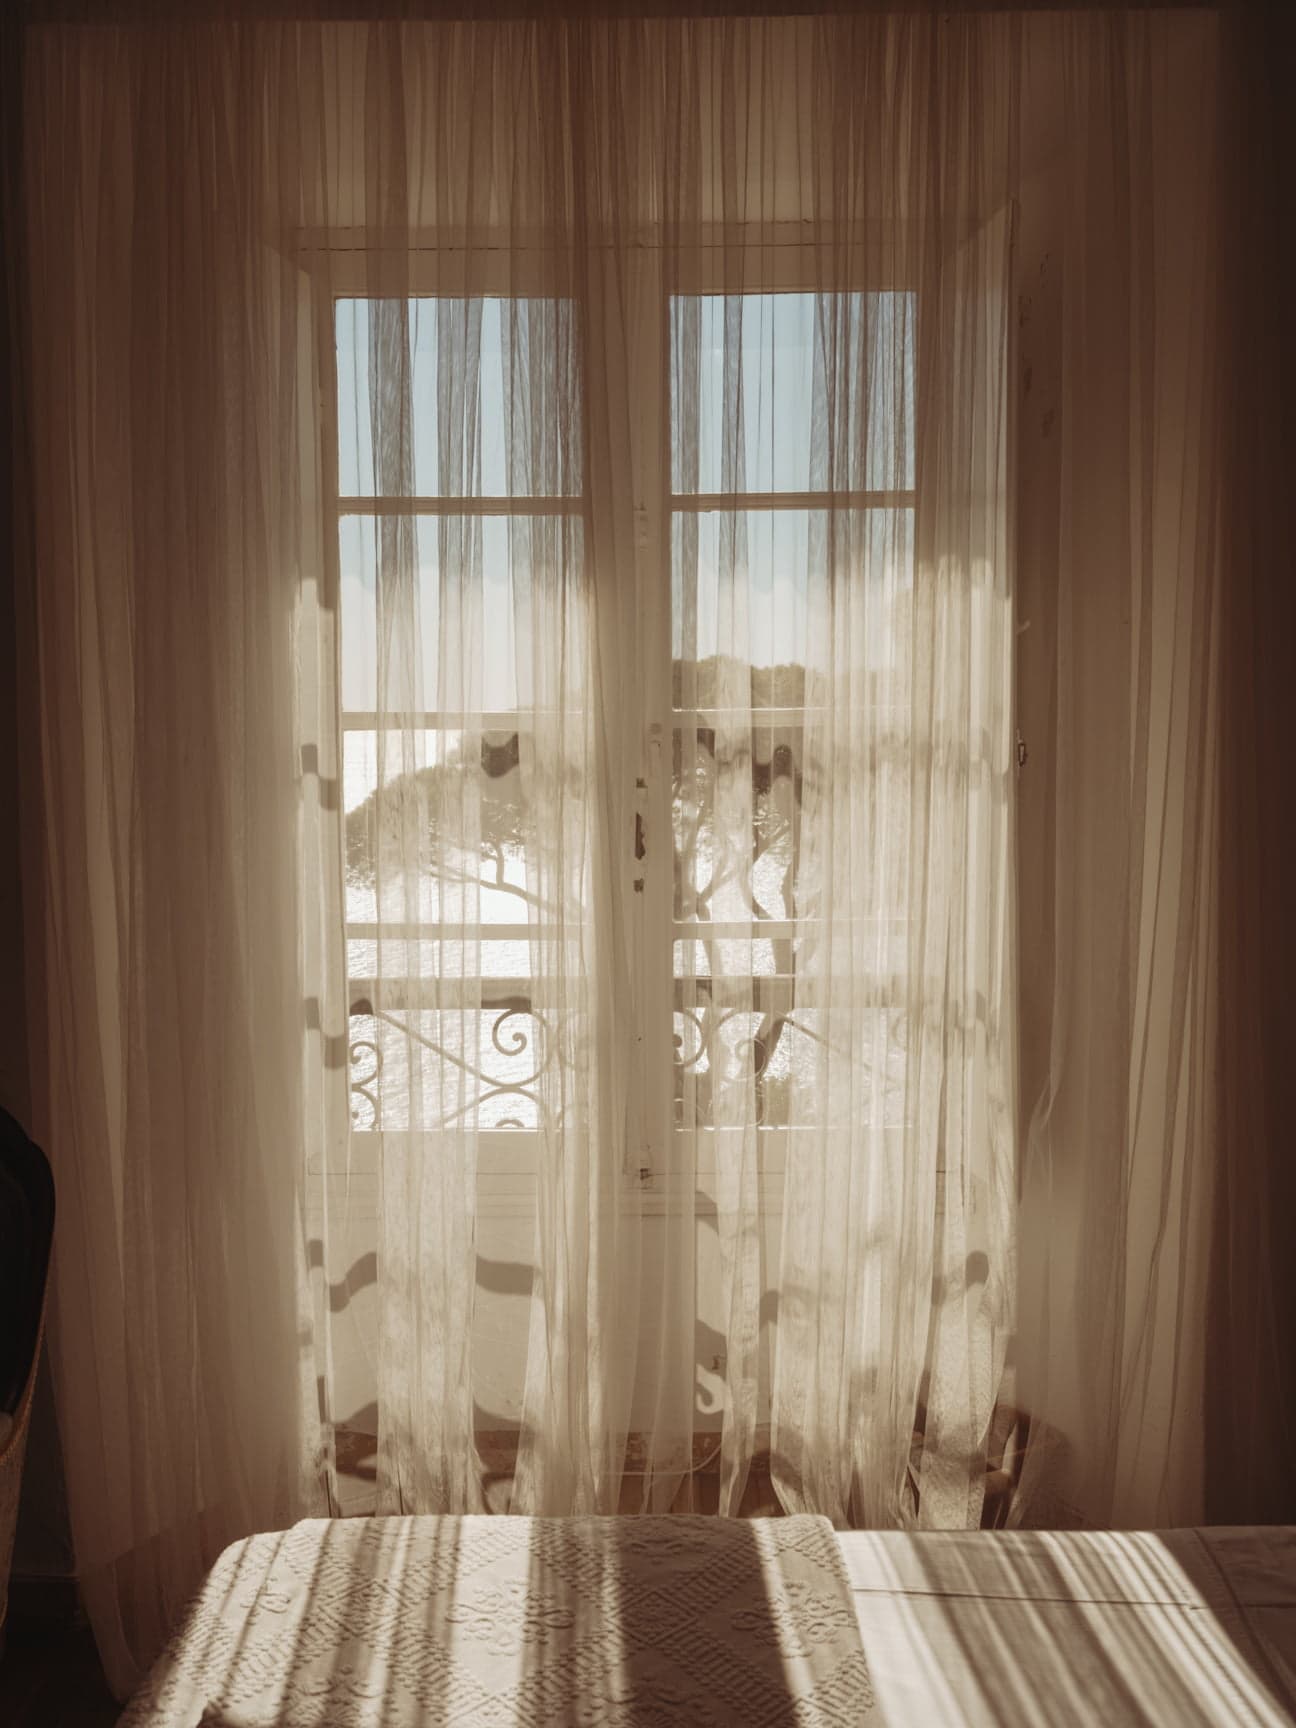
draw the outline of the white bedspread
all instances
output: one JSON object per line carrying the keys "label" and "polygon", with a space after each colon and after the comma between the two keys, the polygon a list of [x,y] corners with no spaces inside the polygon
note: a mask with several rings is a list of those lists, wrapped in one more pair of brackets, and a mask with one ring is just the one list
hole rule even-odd
{"label": "white bedspread", "polygon": [[698,1728],[766,1728],[789,1723],[845,1728],[863,1721],[871,1709],[868,1675],[840,1549],[828,1522],[815,1518],[738,1522],[694,1517],[537,1519],[484,1517],[306,1521],[283,1535],[256,1536],[225,1551],[178,1636],[123,1719],[132,1728],[190,1728],[197,1722],[229,1728],[362,1728],[427,1724],[490,1728],[636,1728],[672,1724]]}
{"label": "white bedspread", "polygon": [[357,1728],[452,1724],[486,1728],[726,1728],[789,1724],[973,1728],[981,1724],[1147,1724],[1157,1728],[1296,1723],[1296,1529],[1140,1533],[847,1533],[811,1517],[737,1522],[675,1517],[635,1519],[422,1518],[304,1522],[285,1534],[255,1536],[226,1550],[173,1642],[122,1720],[123,1728]]}

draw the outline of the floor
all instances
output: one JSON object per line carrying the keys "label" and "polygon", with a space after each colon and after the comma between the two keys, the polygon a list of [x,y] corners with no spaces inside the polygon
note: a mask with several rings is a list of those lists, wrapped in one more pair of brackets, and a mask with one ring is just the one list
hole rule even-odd
{"label": "floor", "polygon": [[120,1712],[107,1687],[88,1625],[80,1615],[71,1620],[25,1615],[12,1604],[3,1633],[4,1651],[0,1658],[0,1722],[7,1728],[112,1728]]}

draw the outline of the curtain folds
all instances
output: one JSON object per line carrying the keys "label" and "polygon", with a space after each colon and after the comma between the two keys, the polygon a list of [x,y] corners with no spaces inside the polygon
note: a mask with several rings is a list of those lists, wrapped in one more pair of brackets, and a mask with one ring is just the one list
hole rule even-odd
{"label": "curtain folds", "polygon": [[1042,966],[1023,970],[1023,1014],[1048,991],[1048,1051],[1027,1059],[1036,1074],[1022,1168],[1019,1402],[1050,1425],[1026,1463],[1017,1515],[1045,1522],[1171,1525],[1200,1517],[1207,1471],[1202,1414],[1232,1390],[1206,1380],[1214,1171],[1238,1155],[1219,1131],[1219,919],[1221,610],[1229,553],[1221,543],[1221,394],[1227,325],[1221,296],[1221,21],[1201,13],[1165,25],[1143,16],[1120,29],[1121,54],[1093,54],[1091,25],[1074,21],[1031,42],[1036,109],[1023,126],[1033,157],[1055,164],[1022,190],[1023,365],[1034,386],[1023,398],[1019,460],[1025,729],[1033,747],[1022,790],[1023,898],[1041,904]]}
{"label": "curtain folds", "polygon": [[[23,152],[34,539],[30,683],[39,752],[44,968],[31,997],[50,1059],[40,1121],[61,1194],[52,1348],[79,1562],[112,1682],[127,1688],[221,1545],[310,1511],[815,1510],[842,1524],[1182,1523],[1203,1513],[1213,1233],[1230,1142],[1219,1133],[1221,814],[1222,618],[1238,479],[1219,435],[1235,278],[1218,267],[1230,184],[1219,106],[1228,46],[1213,15],[913,15],[332,24],[237,19],[27,29]],[[1276,1314],[1259,1266],[1246,1298]]]}

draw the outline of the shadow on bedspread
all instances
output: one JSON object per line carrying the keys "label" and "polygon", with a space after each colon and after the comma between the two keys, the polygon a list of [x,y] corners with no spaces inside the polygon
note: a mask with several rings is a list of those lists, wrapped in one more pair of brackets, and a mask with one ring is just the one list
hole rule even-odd
{"label": "shadow on bedspread", "polygon": [[1187,1530],[1161,1532],[850,1533],[841,1539],[883,1721],[956,1725],[1061,1723],[1219,1728],[1291,1724],[1291,1661],[1296,1640],[1296,1532]]}

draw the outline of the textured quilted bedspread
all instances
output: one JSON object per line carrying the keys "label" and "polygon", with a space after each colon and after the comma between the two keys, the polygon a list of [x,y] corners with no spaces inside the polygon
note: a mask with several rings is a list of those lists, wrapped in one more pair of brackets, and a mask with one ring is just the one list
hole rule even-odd
{"label": "textured quilted bedspread", "polygon": [[227,1549],[123,1722],[130,1728],[411,1728],[771,1728],[1019,1728],[1292,1728],[1296,1723],[1296,1528],[1144,1532],[835,1532],[822,1520],[423,1518],[304,1522],[284,1534],[256,1536]]}
{"label": "textured quilted bedspread", "polygon": [[864,1725],[875,1708],[857,1617],[838,1542],[828,1521],[807,1517],[745,1522],[689,1517],[559,1520],[491,1517],[307,1521],[284,1533],[251,1537],[224,1552],[175,1638],[122,1720],[122,1728],[348,1728],[434,1724],[497,1728],[646,1728]]}

